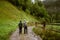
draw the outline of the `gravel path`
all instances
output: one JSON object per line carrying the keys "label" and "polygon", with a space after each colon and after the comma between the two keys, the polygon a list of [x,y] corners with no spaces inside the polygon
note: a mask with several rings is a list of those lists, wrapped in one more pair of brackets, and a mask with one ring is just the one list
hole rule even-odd
{"label": "gravel path", "polygon": [[19,35],[19,29],[18,29],[11,35],[10,40],[42,40],[39,36],[35,35],[35,34],[32,30],[33,27],[28,27],[28,34],[25,34],[23,33]]}

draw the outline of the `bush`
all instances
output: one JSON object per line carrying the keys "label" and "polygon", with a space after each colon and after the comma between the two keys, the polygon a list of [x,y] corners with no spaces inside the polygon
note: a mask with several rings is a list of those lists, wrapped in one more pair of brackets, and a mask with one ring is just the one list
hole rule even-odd
{"label": "bush", "polygon": [[43,39],[41,40],[60,40],[60,33],[54,31],[48,30],[42,30],[42,28],[38,27],[36,28],[34,28],[33,31]]}

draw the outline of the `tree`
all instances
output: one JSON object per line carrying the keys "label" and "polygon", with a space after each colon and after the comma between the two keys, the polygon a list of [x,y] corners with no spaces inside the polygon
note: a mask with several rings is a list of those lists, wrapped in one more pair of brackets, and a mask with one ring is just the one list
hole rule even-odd
{"label": "tree", "polygon": [[30,11],[30,14],[38,18],[44,18],[42,17],[46,18],[48,14],[44,6],[41,2],[42,1],[36,0],[35,1],[34,5],[31,1],[32,0],[10,0],[8,1],[14,4],[12,5],[15,5],[17,7],[22,8],[23,11],[26,11],[26,9]]}

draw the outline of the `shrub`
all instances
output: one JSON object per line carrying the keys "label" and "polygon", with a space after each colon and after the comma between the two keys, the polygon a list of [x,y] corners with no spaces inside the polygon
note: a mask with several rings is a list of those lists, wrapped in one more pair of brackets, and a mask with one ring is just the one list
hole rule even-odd
{"label": "shrub", "polygon": [[33,31],[43,39],[41,40],[60,40],[60,33],[50,30],[42,30],[42,28],[38,27],[36,28],[34,28]]}

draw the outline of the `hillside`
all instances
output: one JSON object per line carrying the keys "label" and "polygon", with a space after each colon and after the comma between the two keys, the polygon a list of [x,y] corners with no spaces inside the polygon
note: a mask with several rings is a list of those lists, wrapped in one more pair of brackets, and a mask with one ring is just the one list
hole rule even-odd
{"label": "hillside", "polygon": [[22,20],[26,19],[28,21],[37,21],[34,17],[28,14],[21,10],[22,11],[20,11],[14,6],[10,3],[6,1],[0,1],[0,40],[8,40],[9,36],[12,32],[13,31],[16,29],[19,22],[22,17]]}

